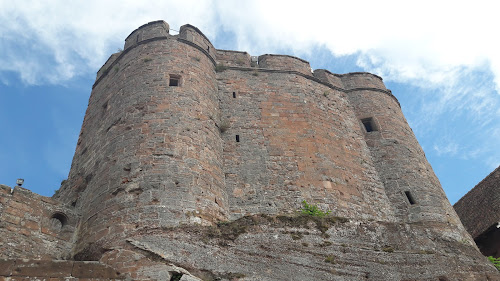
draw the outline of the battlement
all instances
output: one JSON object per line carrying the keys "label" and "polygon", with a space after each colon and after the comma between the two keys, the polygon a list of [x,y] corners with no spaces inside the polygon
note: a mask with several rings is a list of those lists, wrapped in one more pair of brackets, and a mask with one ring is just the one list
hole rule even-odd
{"label": "battlement", "polygon": [[363,72],[355,72],[339,75],[338,75],[341,79],[345,89],[348,90],[359,88],[374,88],[386,91],[388,90],[385,86],[381,77],[371,73]]}
{"label": "battlement", "polygon": [[227,50],[222,50],[218,49],[217,52],[217,58],[216,56],[218,63],[219,63],[225,66],[246,67],[258,67],[257,62],[258,63],[257,59],[255,57],[255,61],[252,61],[253,57],[252,57],[246,52]]}
{"label": "battlement", "polygon": [[295,71],[311,76],[312,72],[309,62],[299,58],[287,55],[282,55],[267,54],[259,56],[258,61],[259,67],[264,68],[274,69],[278,70]]}
{"label": "battlement", "polygon": [[325,83],[328,83],[342,89],[344,88],[344,86],[340,77],[340,75],[331,73],[330,71],[323,69],[316,69],[318,70],[314,70],[313,75],[320,80]]}
{"label": "battlement", "polygon": [[169,24],[162,20],[150,22],[141,26],[132,32],[125,40],[124,51],[110,55],[110,57],[97,73],[96,82],[94,86],[100,81],[103,76],[113,69],[117,69],[115,65],[130,49],[141,44],[154,40],[163,40],[174,39],[178,41],[195,47],[211,60],[214,65],[218,64],[229,67],[253,68],[257,71],[269,70],[274,71],[296,72],[310,79],[317,79],[323,83],[346,92],[363,89],[374,89],[385,93],[390,96],[399,104],[397,100],[385,86],[381,77],[374,74],[363,72],[358,72],[343,74],[334,74],[327,70],[321,69],[313,71],[310,66],[309,62],[300,58],[288,55],[265,54],[257,57],[250,56],[247,52],[228,50],[219,50],[215,48],[207,37],[196,27],[189,24],[181,26],[179,34],[175,36],[169,35]]}
{"label": "battlement", "polygon": [[179,35],[179,39],[184,40],[188,42],[193,44],[201,49],[205,53],[215,62],[216,54],[216,50],[210,41],[198,28],[191,25],[187,24],[180,27]]}
{"label": "battlement", "polygon": [[169,24],[164,21],[160,20],[156,21],[150,22],[141,26],[132,32],[125,40],[124,50],[125,50],[138,43],[149,39],[161,37],[165,37],[165,38],[169,36]]}

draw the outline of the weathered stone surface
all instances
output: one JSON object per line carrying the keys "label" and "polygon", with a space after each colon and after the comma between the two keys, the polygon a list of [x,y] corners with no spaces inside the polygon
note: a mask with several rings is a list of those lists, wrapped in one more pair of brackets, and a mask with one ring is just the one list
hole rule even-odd
{"label": "weathered stone surface", "polygon": [[10,276],[12,270],[15,264],[15,260],[10,260],[0,259],[0,276]]}
{"label": "weathered stone surface", "polygon": [[38,280],[48,278],[51,280],[66,280],[69,278],[72,280],[113,280],[124,279],[118,272],[109,267],[109,266],[99,262],[89,262],[58,260],[39,260],[18,259],[0,260],[0,276],[11,278],[5,280]]}
{"label": "weathered stone surface", "polygon": [[[43,258],[54,259],[68,258],[71,245],[70,240],[74,232],[78,217],[75,211],[64,204],[53,199],[41,196],[21,187],[16,187],[11,193],[11,187],[4,185],[0,185],[0,238],[0,258],[24,258],[39,259]],[[64,214],[67,219],[64,226],[55,224],[53,216],[57,214]]]}
{"label": "weathered stone surface", "polygon": [[73,268],[73,261],[63,261],[41,260],[17,260],[14,268],[11,273],[12,276],[44,277],[66,277],[70,276]]}
{"label": "weathered stone surface", "polygon": [[120,274],[112,268],[101,263],[97,262],[90,262],[75,262],[74,266],[71,273],[73,277],[82,278],[116,278],[120,277]]}
{"label": "weathered stone surface", "polygon": [[491,264],[485,263],[485,259],[469,241],[462,241],[447,224],[436,223],[435,228],[440,227],[438,232],[418,223],[391,223],[375,221],[349,221],[327,222],[321,227],[314,223],[315,218],[254,216],[219,226],[218,228],[197,226],[172,228],[159,234],[155,232],[148,235],[146,230],[129,241],[137,249],[151,253],[169,263],[181,265],[185,268],[195,268],[199,271],[190,270],[191,274],[210,272],[212,277],[228,281],[237,276],[244,280],[437,280],[444,275],[450,280],[499,280],[496,270]]}
{"label": "weathered stone surface", "polygon": [[[170,35],[168,23],[157,21],[141,26],[126,39],[124,50],[111,56],[97,74],[68,178],[52,200],[19,189],[12,194],[7,186],[0,188],[0,232],[10,239],[0,241],[1,258],[73,258],[72,279],[124,278],[138,280],[318,280],[498,280],[499,274],[480,254],[452,208],[403,115],[398,102],[379,77],[368,73],[334,74],[326,70],[311,71],[309,62],[286,55],[263,55],[257,58],[243,52],[217,50],[200,30],[190,25],[182,26],[178,35]],[[296,216],[304,201],[348,219]],[[18,270],[49,267],[54,263],[37,262]]]}

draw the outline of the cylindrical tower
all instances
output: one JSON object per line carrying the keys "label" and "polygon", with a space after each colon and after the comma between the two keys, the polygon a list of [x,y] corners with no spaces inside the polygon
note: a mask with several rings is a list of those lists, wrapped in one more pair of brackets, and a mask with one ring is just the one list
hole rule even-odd
{"label": "cylindrical tower", "polygon": [[396,215],[400,220],[412,222],[423,221],[433,221],[448,222],[454,225],[461,225],[434,173],[404,116],[397,100],[385,86],[380,77],[367,73],[351,73],[340,76],[359,120],[360,129],[364,132],[365,138],[372,155],[375,166],[384,185],[386,192],[396,211]]}
{"label": "cylindrical tower", "polygon": [[78,229],[76,246],[73,253],[76,259],[92,260],[99,259],[104,249],[121,243],[128,237],[138,231],[176,225],[181,222],[209,223],[213,220],[227,218],[227,197],[223,188],[222,155],[222,141],[216,123],[219,117],[213,46],[198,29],[189,25],[181,27],[179,36],[170,36],[168,23],[157,21],[142,26],[130,34],[126,41],[124,50],[112,56],[99,72],[90,99],[67,183],[60,192],[62,199],[73,204],[82,215]]}

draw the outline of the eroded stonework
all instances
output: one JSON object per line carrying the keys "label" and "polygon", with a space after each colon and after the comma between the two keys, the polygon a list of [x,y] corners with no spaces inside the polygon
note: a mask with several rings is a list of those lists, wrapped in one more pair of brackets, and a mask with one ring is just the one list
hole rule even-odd
{"label": "eroded stonework", "polygon": [[[112,268],[116,278],[146,280],[500,280],[498,272],[480,253],[453,210],[402,112],[398,102],[378,76],[368,73],[334,74],[326,70],[311,70],[308,62],[295,57],[270,54],[254,57],[242,52],[215,49],[201,31],[190,25],[182,26],[178,35],[170,35],[168,23],[157,21],[142,26],[126,37],[124,51],[112,55],[97,74],[68,178],[53,199],[35,197],[48,211],[33,220],[42,222],[40,229],[30,229],[26,213],[1,215],[1,231],[13,237],[28,227],[21,243],[29,244],[32,239],[40,239],[45,246],[37,251],[15,250],[15,246],[3,242],[1,258],[41,258],[96,262],[100,266]],[[52,215],[52,209],[67,217],[67,223],[53,234],[43,232],[43,220]],[[323,218],[298,214],[303,200],[333,214]],[[0,208],[9,208],[16,196],[4,191]]]}

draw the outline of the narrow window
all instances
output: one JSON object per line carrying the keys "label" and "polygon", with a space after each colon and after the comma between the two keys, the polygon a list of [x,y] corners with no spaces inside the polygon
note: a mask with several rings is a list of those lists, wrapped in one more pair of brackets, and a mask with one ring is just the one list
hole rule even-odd
{"label": "narrow window", "polygon": [[210,46],[207,46],[207,52],[211,51],[210,50]]}
{"label": "narrow window", "polygon": [[233,98],[236,98],[236,94],[237,93],[233,92]]}
{"label": "narrow window", "polygon": [[180,76],[174,75],[170,75],[169,82],[169,86],[176,86],[174,87],[180,86]]}
{"label": "narrow window", "polygon": [[240,136],[238,135],[236,135],[236,142],[240,142]]}
{"label": "narrow window", "polygon": [[363,124],[366,131],[367,132],[377,131],[377,129],[374,122],[373,118],[369,117],[371,118],[366,118],[361,120],[361,121]]}
{"label": "narrow window", "polygon": [[410,192],[411,191],[405,191],[405,194],[410,204],[411,205],[416,204],[415,200]]}

